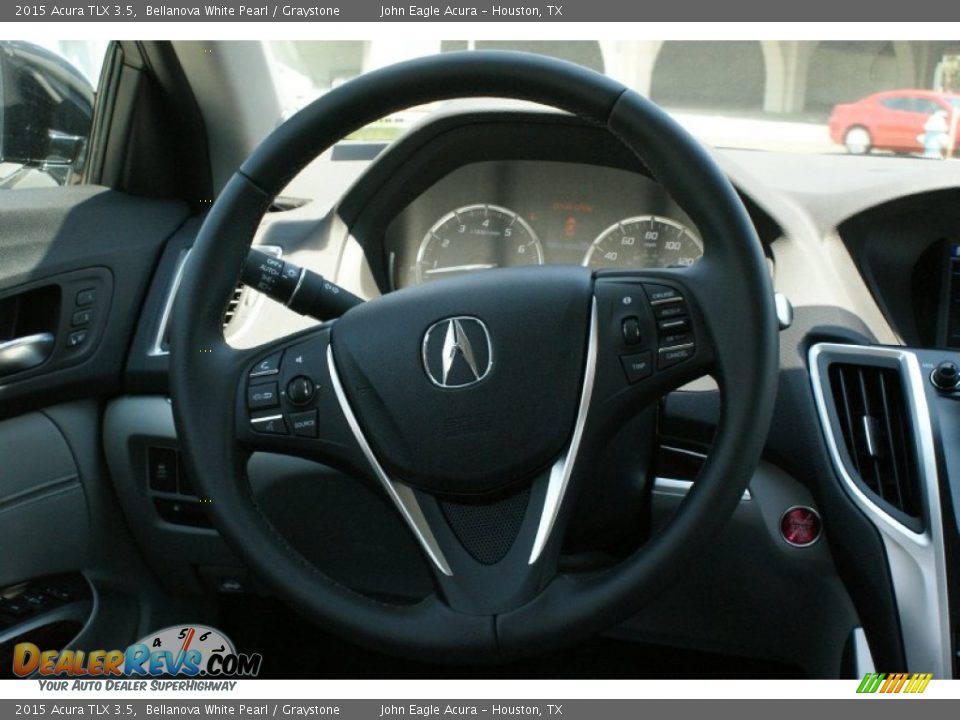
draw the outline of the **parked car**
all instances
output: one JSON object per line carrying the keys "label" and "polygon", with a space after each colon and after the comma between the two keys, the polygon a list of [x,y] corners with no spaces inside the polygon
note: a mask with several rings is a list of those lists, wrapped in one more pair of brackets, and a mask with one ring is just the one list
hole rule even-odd
{"label": "parked car", "polygon": [[876,149],[905,153],[920,152],[923,148],[924,126],[930,116],[939,111],[945,111],[949,117],[960,110],[960,95],[924,90],[905,89],[876,93],[852,103],[839,104],[835,106],[828,122],[831,139],[835,142],[844,145],[850,154],[866,154]]}

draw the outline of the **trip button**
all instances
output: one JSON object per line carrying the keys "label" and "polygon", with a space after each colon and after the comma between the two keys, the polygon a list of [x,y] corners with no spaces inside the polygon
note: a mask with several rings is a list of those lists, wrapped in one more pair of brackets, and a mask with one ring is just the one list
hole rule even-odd
{"label": "trip button", "polygon": [[273,375],[279,373],[280,366],[283,353],[282,351],[273,354],[265,358],[257,363],[250,372],[249,378]]}
{"label": "trip button", "polygon": [[651,356],[651,352],[645,352],[629,355],[621,355],[620,359],[624,372],[629,383],[635,383],[651,375],[653,369]]}
{"label": "trip button", "polygon": [[278,389],[278,383],[265,383],[267,384],[254,385],[248,388],[247,404],[249,409],[253,410],[279,406]]}
{"label": "trip button", "polygon": [[72,314],[71,325],[75,327],[89,324],[92,318],[92,310],[88,309],[81,310],[78,310]]}
{"label": "trip button", "polygon": [[314,438],[318,437],[318,410],[309,411],[289,414],[288,417],[294,435],[302,437]]}
{"label": "trip button", "polygon": [[267,434],[284,435],[288,434],[286,424],[282,415],[273,415],[271,416],[250,419],[251,427],[256,431]]}
{"label": "trip button", "polygon": [[688,344],[662,348],[659,350],[658,369],[663,370],[689,359],[694,356],[695,348],[693,342]]}

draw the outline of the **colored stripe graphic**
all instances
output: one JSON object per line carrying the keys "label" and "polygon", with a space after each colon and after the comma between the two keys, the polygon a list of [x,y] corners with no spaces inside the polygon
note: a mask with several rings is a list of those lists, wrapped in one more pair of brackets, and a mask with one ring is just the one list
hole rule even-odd
{"label": "colored stripe graphic", "polygon": [[891,674],[881,673],[867,673],[863,678],[856,692],[862,694],[871,694],[875,693],[888,694],[895,694],[899,693],[916,694],[923,693],[932,678],[932,673],[895,673]]}

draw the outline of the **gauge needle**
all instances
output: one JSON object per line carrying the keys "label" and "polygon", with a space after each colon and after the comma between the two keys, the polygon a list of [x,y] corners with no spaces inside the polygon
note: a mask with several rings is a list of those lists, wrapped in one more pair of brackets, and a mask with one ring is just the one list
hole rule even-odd
{"label": "gauge needle", "polygon": [[439,267],[425,270],[425,274],[430,275],[446,273],[465,272],[469,271],[490,269],[498,267],[498,263],[476,263],[474,264],[468,264],[449,266]]}

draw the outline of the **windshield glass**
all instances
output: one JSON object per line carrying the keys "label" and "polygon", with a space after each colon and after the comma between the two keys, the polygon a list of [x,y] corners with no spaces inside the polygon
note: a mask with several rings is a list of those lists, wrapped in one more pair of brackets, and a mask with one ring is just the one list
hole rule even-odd
{"label": "windshield glass", "polygon": [[[264,43],[284,117],[330,89],[366,71],[416,56],[460,50],[505,49],[534,52],[569,60],[611,76],[655,101],[698,137],[717,147],[813,153],[834,153],[950,157],[956,153],[960,93],[960,44],[948,42],[872,41],[437,41],[406,38],[402,41],[273,41]],[[391,140],[421,118],[426,109],[418,109],[387,118],[353,136],[355,140]]]}

